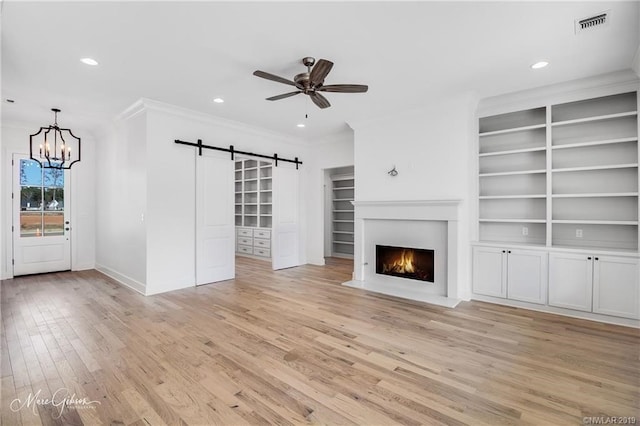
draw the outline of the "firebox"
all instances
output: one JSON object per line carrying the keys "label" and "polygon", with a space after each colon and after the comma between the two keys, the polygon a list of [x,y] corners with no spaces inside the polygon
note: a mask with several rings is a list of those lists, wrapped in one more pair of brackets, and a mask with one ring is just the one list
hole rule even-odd
{"label": "firebox", "polygon": [[376,273],[417,280],[430,282],[434,283],[434,250],[377,245],[376,246]]}

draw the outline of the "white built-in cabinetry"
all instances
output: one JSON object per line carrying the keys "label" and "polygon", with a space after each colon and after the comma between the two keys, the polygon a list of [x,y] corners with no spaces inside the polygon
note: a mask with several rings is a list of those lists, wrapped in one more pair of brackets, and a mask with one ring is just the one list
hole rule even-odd
{"label": "white built-in cabinetry", "polygon": [[[473,255],[473,294],[546,305],[569,310],[630,318],[638,318],[639,283],[638,274],[638,187],[638,90],[627,90],[594,98],[572,100],[497,115],[483,116],[479,119],[478,236]],[[516,260],[516,253],[536,252],[536,262],[532,258]],[[533,277],[529,283],[511,278],[524,276]],[[548,286],[548,296],[538,285]]]}
{"label": "white built-in cabinetry", "polygon": [[474,248],[473,259],[474,263],[473,282],[473,289],[475,293],[491,296],[539,304],[546,304],[547,278],[547,254],[539,251],[479,246]]}
{"label": "white built-in cabinetry", "polygon": [[240,254],[253,255],[267,258],[271,256],[271,240],[273,187],[272,182],[272,163],[251,159],[237,159],[235,163],[235,213],[236,235],[236,252]]}
{"label": "white built-in cabinetry", "polygon": [[352,203],[354,199],[355,182],[353,173],[348,175],[337,175],[331,176],[332,186],[332,255],[338,257],[343,257],[352,258],[354,251],[354,207]]}

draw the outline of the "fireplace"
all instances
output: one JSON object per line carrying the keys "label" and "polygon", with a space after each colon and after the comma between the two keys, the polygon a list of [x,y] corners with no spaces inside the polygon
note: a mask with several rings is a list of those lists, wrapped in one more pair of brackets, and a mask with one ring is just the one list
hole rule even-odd
{"label": "fireplace", "polygon": [[434,283],[434,250],[380,245],[376,245],[376,273],[386,275]]}

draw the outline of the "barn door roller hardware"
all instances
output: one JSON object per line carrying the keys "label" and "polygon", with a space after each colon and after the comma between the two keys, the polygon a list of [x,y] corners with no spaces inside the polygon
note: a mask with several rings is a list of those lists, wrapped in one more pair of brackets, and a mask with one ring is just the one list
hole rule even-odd
{"label": "barn door roller hardware", "polygon": [[235,149],[233,145],[231,145],[227,148],[217,147],[203,144],[201,139],[198,139],[196,143],[178,140],[173,141],[176,143],[184,145],[193,146],[198,148],[198,155],[202,156],[202,149],[210,149],[225,152],[229,152],[231,155],[231,160],[234,160],[234,155],[238,154],[273,160],[276,167],[278,166],[278,162],[285,162],[294,163],[297,170],[302,163],[296,156],[293,160],[280,157],[276,153],[271,156],[238,150]]}

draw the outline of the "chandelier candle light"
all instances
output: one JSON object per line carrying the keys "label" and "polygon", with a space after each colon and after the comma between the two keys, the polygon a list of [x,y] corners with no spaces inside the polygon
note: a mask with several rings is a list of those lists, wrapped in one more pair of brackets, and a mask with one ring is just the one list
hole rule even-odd
{"label": "chandelier candle light", "polygon": [[[41,127],[37,133],[30,135],[30,158],[38,162],[42,168],[65,169],[70,169],[72,165],[80,160],[81,149],[80,149],[81,139],[73,134],[70,129],[60,128],[57,122],[57,115],[60,109],[51,108],[55,115],[54,124],[47,127]],[[38,153],[36,157],[35,152]]]}

